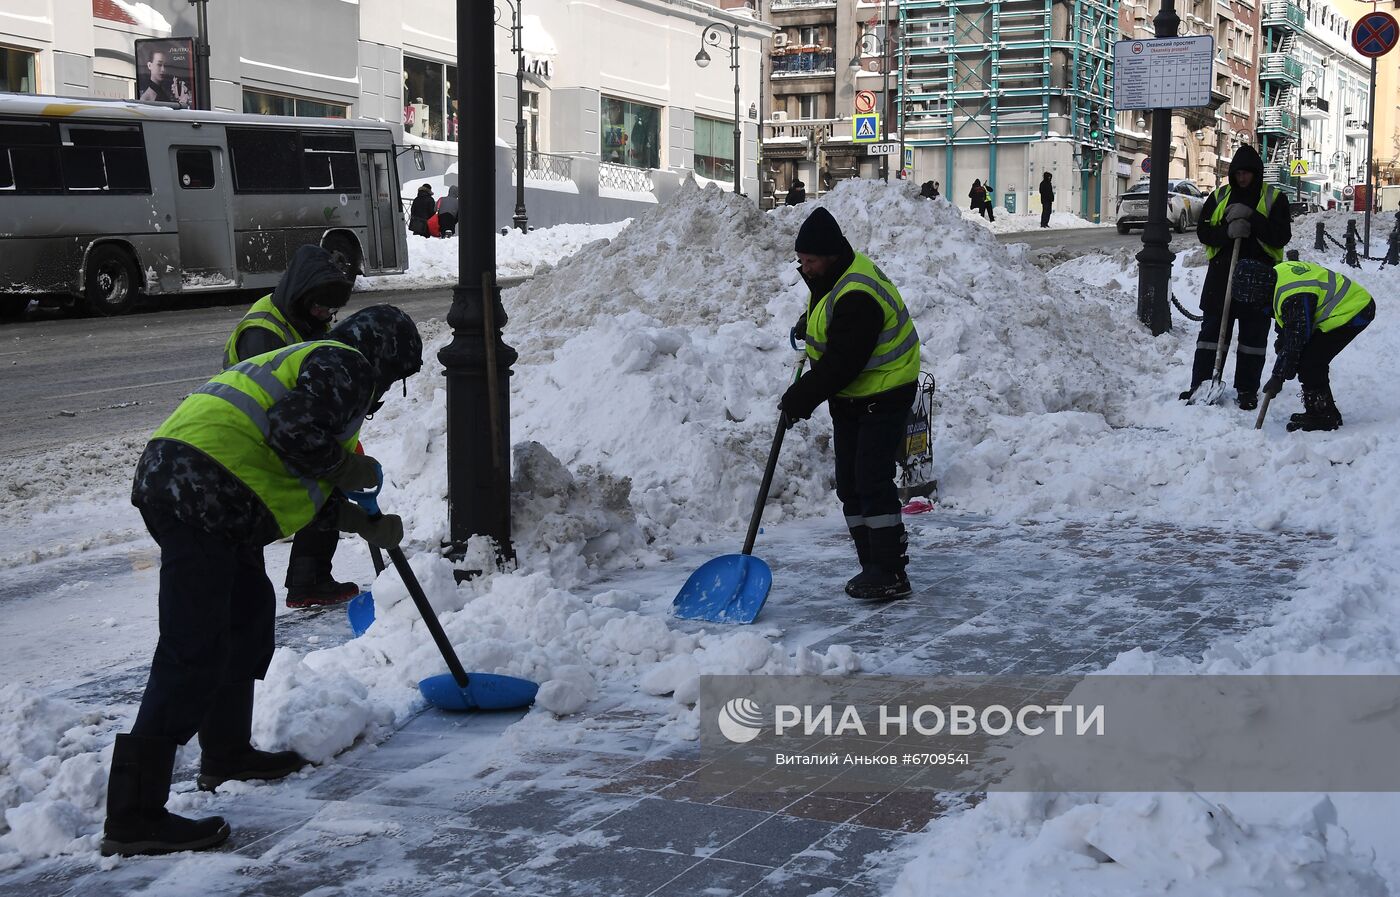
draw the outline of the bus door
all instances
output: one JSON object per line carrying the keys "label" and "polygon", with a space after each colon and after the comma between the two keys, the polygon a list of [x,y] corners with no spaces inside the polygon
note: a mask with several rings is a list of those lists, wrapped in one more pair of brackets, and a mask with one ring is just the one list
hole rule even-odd
{"label": "bus door", "polygon": [[402,227],[398,211],[400,200],[397,194],[393,154],[391,150],[362,150],[362,177],[370,206],[370,264],[365,268],[391,269],[400,267],[400,263],[396,234]]}
{"label": "bus door", "polygon": [[229,201],[230,184],[223,149],[217,146],[171,146],[170,151],[175,193],[182,283],[182,289],[229,288],[238,282],[230,220]]}

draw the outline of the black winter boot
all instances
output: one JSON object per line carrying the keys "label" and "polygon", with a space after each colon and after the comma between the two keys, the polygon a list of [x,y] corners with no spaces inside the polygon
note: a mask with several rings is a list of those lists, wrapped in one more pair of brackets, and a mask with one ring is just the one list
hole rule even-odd
{"label": "black winter boot", "polygon": [[212,848],[229,838],[230,828],[220,816],[189,820],[164,809],[169,793],[177,746],[171,739],[117,735],[108,787],[107,814],[100,850],[103,856],[151,855]]}
{"label": "black winter boot", "polygon": [[846,591],[849,596],[860,601],[878,602],[909,598],[912,594],[912,587],[904,571],[890,572],[876,567],[859,574],[847,584]]}
{"label": "black winter boot", "polygon": [[[848,528],[856,549],[861,571],[868,569],[872,565],[870,542],[870,529],[865,524]],[[854,576],[847,584],[847,589],[855,580]]]}
{"label": "black winter boot", "polygon": [[328,566],[318,558],[294,558],[290,563],[286,582],[287,590],[286,605],[290,608],[300,608],[341,605],[361,593],[358,584],[337,582],[324,567]]}
{"label": "black winter boot", "polygon": [[1302,396],[1305,409],[1302,415],[1290,420],[1286,427],[1287,431],[1329,431],[1337,429],[1342,425],[1342,419],[1328,390],[1304,390]]}
{"label": "black winter boot", "polygon": [[1257,392],[1239,392],[1237,395],[1237,402],[1238,406],[1241,410],[1250,411],[1256,410],[1258,406],[1258,396]]}
{"label": "black winter boot", "polygon": [[251,729],[254,683],[250,681],[231,683],[221,687],[199,732],[201,751],[201,770],[196,782],[200,790],[213,791],[226,781],[274,780],[282,778],[308,765],[309,761],[294,751],[268,752],[257,750],[251,746]]}

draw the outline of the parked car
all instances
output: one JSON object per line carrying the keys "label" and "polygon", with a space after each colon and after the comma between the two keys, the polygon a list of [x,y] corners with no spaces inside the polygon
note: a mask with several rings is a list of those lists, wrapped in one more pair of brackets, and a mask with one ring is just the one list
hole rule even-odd
{"label": "parked car", "polygon": [[[1168,181],[1168,205],[1167,216],[1168,224],[1180,233],[1197,226],[1206,195],[1201,193],[1192,181],[1172,179]],[[1117,229],[1120,234],[1127,234],[1134,227],[1143,227],[1147,222],[1150,179],[1145,177],[1119,197],[1117,205]]]}

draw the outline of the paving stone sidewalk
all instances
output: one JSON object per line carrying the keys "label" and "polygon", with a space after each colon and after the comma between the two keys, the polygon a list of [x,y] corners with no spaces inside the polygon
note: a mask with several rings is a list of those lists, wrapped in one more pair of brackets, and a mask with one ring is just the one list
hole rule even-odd
{"label": "paving stone sidewalk", "polygon": [[[542,744],[506,761],[484,759],[520,714],[420,714],[379,747],[357,746],[322,768],[284,783],[217,798],[216,807],[236,827],[229,848],[214,854],[127,860],[102,870],[93,858],[63,858],[0,873],[0,895],[183,895],[193,893],[272,896],[519,895],[598,897],[798,895],[873,897],[890,888],[917,833],[939,814],[959,811],[977,796],[955,801],[926,792],[812,794],[705,790],[696,779],[707,761],[694,744],[658,738],[670,700],[631,695],[611,698],[564,722],[571,744]],[[879,607],[861,607],[844,596],[846,538],[833,521],[768,528],[762,549],[778,584],[759,621],[815,648],[845,643],[862,656],[865,673],[909,675],[1074,673],[1097,669],[1132,647],[1196,658],[1215,638],[1258,625],[1290,591],[1297,571],[1333,550],[1324,538],[1287,534],[1269,539],[1164,525],[1057,523],[1019,525],[934,513],[910,518],[913,599]],[[342,615],[281,617],[279,640],[303,650],[346,636]],[[145,672],[137,669],[102,677],[64,695],[93,704],[137,697]],[[673,563],[678,587],[697,556]]]}

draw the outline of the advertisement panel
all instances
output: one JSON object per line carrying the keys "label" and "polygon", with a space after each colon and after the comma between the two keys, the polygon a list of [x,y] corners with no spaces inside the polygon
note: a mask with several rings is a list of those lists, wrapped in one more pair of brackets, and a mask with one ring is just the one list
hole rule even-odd
{"label": "advertisement panel", "polygon": [[197,108],[195,92],[197,81],[195,75],[195,40],[191,37],[135,40],[136,82],[136,98],[145,101],[173,102],[187,109]]}

